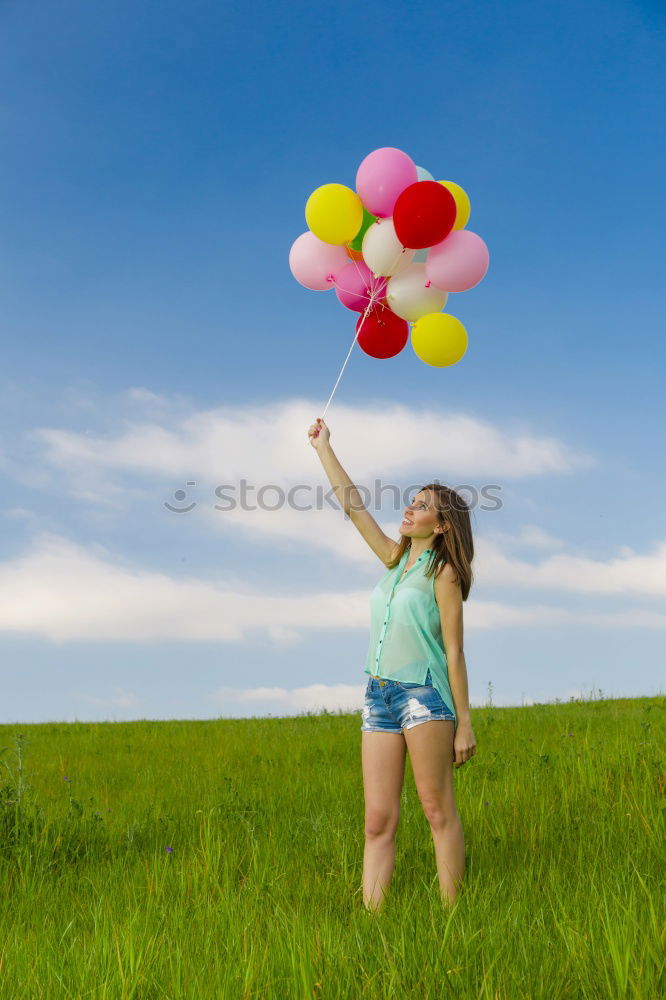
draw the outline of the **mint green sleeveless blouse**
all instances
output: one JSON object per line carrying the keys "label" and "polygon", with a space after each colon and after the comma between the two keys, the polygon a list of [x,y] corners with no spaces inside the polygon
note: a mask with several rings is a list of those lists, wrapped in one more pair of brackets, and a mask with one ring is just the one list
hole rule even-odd
{"label": "mint green sleeveless blouse", "polygon": [[427,578],[424,571],[432,550],[427,548],[402,578],[402,573],[410,552],[408,547],[397,565],[384,574],[372,592],[370,599],[371,621],[369,646],[364,669],[366,673],[397,681],[424,684],[429,668],[433,684],[456,719],[457,727],[457,718],[448,676],[448,664],[442,636],[440,612],[434,593],[434,576]]}

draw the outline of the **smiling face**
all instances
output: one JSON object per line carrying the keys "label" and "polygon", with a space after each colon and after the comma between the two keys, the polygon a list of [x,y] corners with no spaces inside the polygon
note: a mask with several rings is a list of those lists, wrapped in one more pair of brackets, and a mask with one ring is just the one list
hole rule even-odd
{"label": "smiling face", "polygon": [[442,528],[433,505],[433,498],[429,490],[424,490],[415,494],[411,502],[405,509],[404,518],[400,526],[401,533],[411,538],[419,538],[433,540],[436,534],[441,533]]}

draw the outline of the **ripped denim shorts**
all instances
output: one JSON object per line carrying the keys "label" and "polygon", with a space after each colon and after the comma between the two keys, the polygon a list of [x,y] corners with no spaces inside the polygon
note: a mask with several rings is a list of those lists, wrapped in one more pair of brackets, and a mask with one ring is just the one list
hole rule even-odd
{"label": "ripped denim shorts", "polygon": [[455,716],[432,683],[430,669],[424,684],[400,682],[371,675],[368,681],[362,713],[361,732],[389,732],[398,734],[423,722],[434,720],[444,720],[455,721]]}

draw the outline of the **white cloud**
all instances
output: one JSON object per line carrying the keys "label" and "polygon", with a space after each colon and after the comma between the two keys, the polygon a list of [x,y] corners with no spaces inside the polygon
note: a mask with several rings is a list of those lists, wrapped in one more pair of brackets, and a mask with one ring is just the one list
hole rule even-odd
{"label": "white cloud", "polygon": [[0,565],[0,590],[4,596],[0,608],[0,630],[37,633],[57,643],[84,639],[149,641],[176,640],[213,640],[234,642],[249,639],[254,632],[264,632],[274,643],[294,643],[311,629],[360,628],[368,625],[368,592],[362,590],[345,593],[326,592],[285,595],[252,591],[231,573],[219,586],[193,578],[183,580],[113,561],[101,545],[87,549],[56,535],[44,533],[34,540],[32,551]]}
{"label": "white cloud", "polygon": [[[29,439],[43,448],[43,458],[55,468],[70,469],[82,466],[154,474],[176,480],[193,478],[208,484],[245,479],[258,484],[269,482],[284,485],[321,479],[319,459],[307,439],[307,430],[317,414],[321,401],[296,399],[244,406],[229,406],[184,413],[182,396],[172,402],[145,389],[133,388],[125,396],[133,403],[145,403],[153,413],[151,421],[118,417],[121,427],[105,434],[48,427],[34,428]],[[431,476],[493,479],[570,473],[595,463],[593,456],[575,452],[554,436],[540,436],[527,428],[500,428],[479,418],[427,408],[405,407],[396,403],[353,406],[339,403],[330,424],[331,441],[353,473],[362,467],[366,481],[379,476],[398,476],[413,471],[431,470]]]}
{"label": "white cloud", "polygon": [[482,585],[507,587],[515,586],[533,589],[555,589],[571,593],[666,596],[666,542],[656,543],[652,553],[645,555],[635,555],[632,550],[621,550],[618,557],[605,560],[597,560],[573,554],[555,554],[536,565],[507,555],[494,541],[480,537],[475,543],[475,558],[473,566],[477,582]]}
{"label": "white cloud", "polygon": [[605,628],[666,628],[666,613],[640,608],[630,608],[620,611],[596,611],[592,609],[567,608],[538,604],[520,604],[512,605],[494,601],[474,600],[470,597],[469,604],[465,605],[464,616],[465,631],[470,627],[474,629],[492,629],[519,625],[529,627],[545,626],[559,624],[568,624],[576,626],[597,626]]}
{"label": "white cloud", "polygon": [[126,709],[136,709],[140,704],[140,700],[134,693],[125,691],[121,688],[115,687],[117,694],[106,697],[97,696],[84,693],[79,693],[76,697],[80,700],[96,706]]}
{"label": "white cloud", "polygon": [[[369,629],[369,587],[361,587],[345,591],[310,590],[303,594],[275,593],[273,588],[265,592],[251,589],[231,571],[226,571],[219,584],[195,579],[173,579],[164,573],[146,570],[112,558],[107,549],[97,544],[87,549],[55,534],[43,533],[34,539],[32,550],[0,565],[0,631],[37,634],[57,643],[80,640],[94,640],[151,642],[169,640],[238,642],[249,641],[258,633],[274,643],[296,644],[314,630]],[[465,630],[558,624],[593,625],[605,628],[666,628],[666,613],[638,608],[602,611],[521,603],[514,605],[471,598],[465,607]]]}
{"label": "white cloud", "polygon": [[131,387],[123,392],[123,396],[130,402],[146,406],[151,406],[158,407],[162,409],[166,408],[169,404],[168,398],[144,387]]}
{"label": "white cloud", "polygon": [[[143,387],[131,387],[116,399],[105,430],[38,427],[26,432],[14,457],[4,459],[5,472],[27,486],[74,499],[87,506],[86,518],[102,525],[123,515],[129,508],[152,519],[159,505],[162,516],[199,518],[203,530],[299,546],[313,546],[363,566],[377,561],[341,510],[319,458],[307,439],[307,430],[320,409],[321,402],[299,398],[258,405],[220,407],[195,411],[182,396],[163,397]],[[479,418],[439,410],[379,402],[363,406],[338,405],[330,422],[333,446],[356,485],[368,488],[367,503],[388,535],[397,539],[406,491],[433,477],[458,487],[500,484],[508,479],[545,475],[567,475],[596,463],[592,456],[578,453],[553,436],[542,436],[524,426],[499,428]],[[257,491],[270,484],[280,488],[284,494],[301,485],[291,504],[285,501],[275,508],[275,490],[265,492],[263,508],[257,504]],[[187,505],[197,503],[190,513],[169,513],[162,503],[175,505],[174,492],[185,488]],[[546,534],[535,526],[524,537],[525,544],[546,545]],[[214,488],[227,484],[235,507],[226,510]],[[249,501],[241,507],[240,484],[245,480]]]}
{"label": "white cloud", "polygon": [[266,686],[249,689],[229,687],[220,687],[208,695],[208,699],[219,709],[220,713],[236,716],[243,714],[252,715],[257,707],[261,706],[262,714],[272,714],[280,716],[310,712],[320,712],[325,709],[330,712],[351,712],[358,711],[362,708],[365,684],[352,685],[342,684],[313,684],[292,689],[276,686]]}
{"label": "white cloud", "polygon": [[520,533],[513,535],[505,532],[493,531],[491,538],[492,542],[501,543],[506,546],[517,546],[539,548],[560,548],[564,546],[564,540],[555,536],[534,524],[527,524],[522,526]]}
{"label": "white cloud", "polygon": [[20,507],[13,507],[15,508],[10,508],[0,511],[0,514],[4,517],[19,520],[31,520],[36,519],[36,513],[26,508]]}
{"label": "white cloud", "polygon": [[[196,518],[202,535],[240,536],[259,551],[268,541],[273,552],[281,545],[287,558],[320,550],[379,577],[383,567],[333,498],[322,500],[331,488],[317,454],[307,441],[307,430],[321,403],[299,398],[258,406],[225,406],[196,412],[182,395],[162,396],[136,385],[120,395],[104,430],[40,427],[28,433],[16,458],[3,463],[29,486],[57,491],[59,501],[72,496],[89,504],[88,518],[115,518],[133,501],[138,518]],[[173,577],[114,558],[101,545],[84,548],[65,538],[42,518],[31,551],[0,566],[0,582],[4,582],[0,629],[34,632],[57,642],[80,639],[248,641],[257,632],[275,644],[296,645],[314,628],[368,628],[369,589],[361,586],[344,593],[323,590],[309,594],[260,593],[227,566],[218,583]],[[360,407],[338,404],[331,424],[332,442],[357,485],[407,488],[437,477],[453,485],[490,483],[533,475],[567,475],[595,463],[591,456],[574,452],[556,438],[540,436],[524,427],[497,428],[479,418],[379,401]],[[663,597],[666,590],[666,542],[643,556],[624,545],[612,559],[602,560],[560,551],[533,563],[513,556],[511,546],[562,550],[564,542],[530,522],[516,535],[475,536],[475,585],[498,589],[556,590],[568,595],[589,594]],[[475,589],[465,609],[465,627],[482,629],[560,623],[664,628],[662,611],[634,608],[591,610],[478,599]],[[284,503],[274,511],[257,505],[256,490],[271,483],[285,491],[302,484],[295,501],[309,510]],[[376,518],[387,535],[398,540],[404,497],[398,496],[395,511]],[[86,386],[69,393],[78,413],[95,411],[93,392]],[[190,480],[183,506],[197,503],[190,513],[173,513],[163,506]],[[236,505],[230,510],[216,508],[215,486],[229,483]],[[5,511],[5,517],[29,520],[29,508],[16,506]],[[239,481],[251,487],[248,510],[239,504]],[[269,507],[275,498],[272,490],[264,498]]]}

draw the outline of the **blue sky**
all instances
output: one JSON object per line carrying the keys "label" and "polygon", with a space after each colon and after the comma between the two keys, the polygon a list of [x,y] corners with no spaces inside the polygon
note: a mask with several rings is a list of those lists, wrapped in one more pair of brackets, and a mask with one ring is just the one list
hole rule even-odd
{"label": "blue sky", "polygon": [[[249,4],[119,1],[109,8],[83,2],[3,5],[0,38],[0,291],[4,333],[0,389],[2,722],[265,715],[361,708],[370,592],[384,569],[339,508],[215,511],[215,486],[224,483],[329,486],[306,430],[322,412],[354,335],[354,316],[331,294],[308,292],[289,273],[288,249],[305,227],[304,204],[313,189],[332,180],[353,186],[358,165],[371,149],[397,145],[430,171],[464,185],[472,200],[471,228],[488,242],[492,262],[483,283],[446,304],[469,331],[468,353],[449,370],[425,366],[408,346],[397,357],[379,362],[355,347],[326,416],[337,455],[356,483],[500,485],[501,510],[474,510],[476,582],[465,608],[465,644],[471,703],[517,704],[598,690],[613,696],[654,694],[663,688],[666,580],[664,504],[663,174],[664,11],[656,2],[428,3]],[[386,505],[372,513],[396,539],[401,512]],[[168,511],[178,488],[197,504],[188,514]]]}

